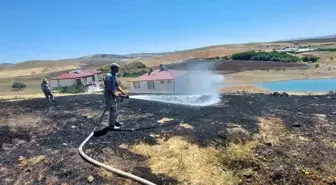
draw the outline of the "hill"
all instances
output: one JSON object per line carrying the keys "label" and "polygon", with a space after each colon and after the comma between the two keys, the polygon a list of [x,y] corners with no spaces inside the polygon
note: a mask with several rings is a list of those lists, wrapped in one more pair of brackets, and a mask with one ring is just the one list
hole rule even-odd
{"label": "hill", "polygon": [[99,61],[103,61],[101,60],[107,61],[111,61],[123,59],[127,58],[129,57],[121,55],[113,54],[93,54],[95,55],[90,55],[77,58],[68,59],[64,59],[60,61],[74,61],[81,62],[86,63],[84,62]]}
{"label": "hill", "polygon": [[285,47],[293,47],[296,41],[300,41],[300,44],[327,47],[336,47],[336,34],[332,35],[288,40],[282,41],[259,43],[230,44],[209,46],[187,50],[156,53],[135,53],[122,55],[114,54],[97,54],[68,59],[56,60],[37,60],[27,61],[11,65],[0,64],[2,68],[6,68],[10,67],[13,69],[20,69],[38,67],[45,67],[51,64],[54,65],[78,64],[82,66],[93,67],[99,66],[113,62],[126,62],[139,61],[148,66],[156,66],[162,63],[167,64],[179,62],[186,60],[198,58],[204,58],[218,56],[229,56],[235,53],[252,50],[271,51],[274,49],[279,49]]}
{"label": "hill", "polygon": [[161,56],[170,54],[172,52],[165,52],[161,53],[141,53],[127,54],[123,56],[130,57],[134,57],[132,58],[136,57],[139,57],[144,58],[148,57]]}
{"label": "hill", "polygon": [[[312,37],[296,38],[292,39],[282,40],[283,42],[294,41],[301,41],[316,40],[323,40],[328,41],[328,39],[332,39],[336,38],[336,34],[334,34],[330,35],[320,36]],[[282,41],[277,41],[280,42]]]}
{"label": "hill", "polygon": [[0,63],[0,69],[2,69],[10,66],[14,64],[10,63]]}

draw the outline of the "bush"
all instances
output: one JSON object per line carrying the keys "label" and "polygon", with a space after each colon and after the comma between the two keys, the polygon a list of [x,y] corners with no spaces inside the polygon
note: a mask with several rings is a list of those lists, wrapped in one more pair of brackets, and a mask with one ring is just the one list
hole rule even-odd
{"label": "bush", "polygon": [[316,63],[315,68],[318,68],[319,66],[319,64],[317,64]]}
{"label": "bush", "polygon": [[73,93],[73,94],[77,93],[81,93],[86,92],[86,88],[82,85],[73,84],[75,85],[65,87],[61,87],[60,90],[61,93]]}
{"label": "bush", "polygon": [[286,53],[278,52],[274,51],[270,52],[262,52],[264,51],[257,52],[253,51],[249,51],[247,52],[237,53],[232,55],[232,60],[247,60],[266,61],[272,61],[291,62],[296,62],[300,61],[300,58],[295,56],[290,55]]}
{"label": "bush", "polygon": [[227,56],[224,56],[223,58],[222,56],[222,60],[229,60],[231,58]]}
{"label": "bush", "polygon": [[336,51],[336,48],[318,48],[317,51]]}
{"label": "bush", "polygon": [[252,58],[252,57],[256,56],[256,52],[254,51],[249,51],[247,52],[237,53],[232,55],[231,58],[233,60],[251,60]]}
{"label": "bush", "polygon": [[330,57],[330,60],[333,60],[333,57]]}
{"label": "bush", "polygon": [[102,73],[106,73],[110,72],[110,66],[108,65],[105,66],[98,69],[98,70],[102,72]]}
{"label": "bush", "polygon": [[127,72],[125,71],[123,75],[121,76],[126,77],[138,77],[142,75],[147,73],[147,71],[143,70],[142,71],[134,72],[133,73]]}
{"label": "bush", "polygon": [[315,63],[321,58],[314,56],[306,56],[302,58],[302,61],[305,62],[310,62]]}
{"label": "bush", "polygon": [[15,82],[14,84],[13,82],[12,88],[18,91],[20,91],[22,89],[26,88],[26,84],[25,84],[21,82]]}
{"label": "bush", "polygon": [[121,69],[127,70],[138,69],[142,68],[146,68],[148,67],[144,64],[140,62],[131,62],[131,63],[121,66]]}

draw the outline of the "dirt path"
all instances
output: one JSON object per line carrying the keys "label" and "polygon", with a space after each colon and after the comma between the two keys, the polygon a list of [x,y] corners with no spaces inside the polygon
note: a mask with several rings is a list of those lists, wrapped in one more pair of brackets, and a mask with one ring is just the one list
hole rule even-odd
{"label": "dirt path", "polygon": [[[234,171],[244,171],[245,175],[239,174],[241,184],[336,184],[336,134],[336,128],[335,124],[336,116],[336,98],[328,96],[307,96],[275,97],[262,94],[253,95],[225,95],[219,104],[208,107],[191,107],[136,100],[126,100],[120,107],[120,119],[126,123],[125,128],[140,128],[154,126],[159,127],[132,132],[110,132],[99,137],[95,137],[86,145],[85,152],[97,160],[138,175],[159,184],[176,184],[181,183],[177,177],[166,174],[159,174],[152,171],[146,156],[132,152],[127,146],[132,146],[141,143],[145,143],[150,146],[157,146],[160,139],[168,139],[176,136],[184,138],[187,142],[200,148],[205,147],[224,148],[231,142],[229,129],[236,128],[244,129],[260,143],[253,152],[253,160],[228,167]],[[46,104],[43,99],[37,99],[18,101],[0,101],[0,136],[1,140],[0,163],[0,184],[85,184],[89,175],[94,177],[92,184],[136,184],[133,182],[116,176],[87,163],[78,155],[77,148],[97,124],[100,115],[104,108],[102,104],[102,96],[98,95],[58,97],[57,102],[53,104]],[[163,117],[166,122],[158,123]],[[251,171],[246,175],[246,168]]]}

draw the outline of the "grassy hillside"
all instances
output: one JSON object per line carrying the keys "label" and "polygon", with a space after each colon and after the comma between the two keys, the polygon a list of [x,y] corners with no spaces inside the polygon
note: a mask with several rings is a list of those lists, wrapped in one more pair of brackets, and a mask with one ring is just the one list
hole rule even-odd
{"label": "grassy hillside", "polygon": [[72,65],[79,65],[89,67],[96,67],[114,62],[123,63],[130,63],[134,61],[139,61],[143,63],[148,67],[157,66],[160,64],[168,64],[196,58],[205,58],[219,56],[230,56],[235,53],[254,50],[257,51],[271,51],[275,49],[280,49],[286,47],[291,47],[299,45],[303,47],[330,48],[336,48],[336,38],[330,36],[327,38],[318,38],[296,41],[285,41],[262,43],[231,44],[210,46],[180,51],[157,53],[143,53],[123,55],[109,54],[98,54],[69,59],[57,60],[37,60],[24,62],[13,65],[7,65],[6,68],[15,69],[23,69],[39,67]]}
{"label": "grassy hillside", "polygon": [[[169,64],[183,61],[196,58],[207,58],[219,56],[221,57],[226,56],[230,56],[236,53],[254,50],[255,51],[264,51],[269,52],[274,50],[283,48],[288,47],[298,47],[295,45],[295,41],[290,42],[286,41],[281,42],[258,43],[236,44],[221,45],[205,47],[182,51],[173,52],[166,55],[160,56],[155,56],[150,58],[146,58],[141,60],[145,65],[150,66],[157,66],[162,63],[163,64]],[[300,45],[306,47],[311,46],[309,47],[324,48],[332,48],[336,47],[336,39],[327,39],[321,40],[304,40],[299,42]],[[325,58],[324,56],[320,56],[321,58]]]}
{"label": "grassy hillside", "polygon": [[[140,72],[147,71],[149,67],[156,69],[161,64],[178,64],[168,66],[178,69],[183,69],[192,67],[198,63],[192,60],[196,58],[223,57],[230,57],[236,53],[248,51],[265,52],[270,52],[276,49],[297,46],[295,41],[283,41],[279,42],[259,43],[234,44],[218,45],[192,49],[188,50],[162,53],[144,53],[124,55],[106,54],[99,54],[70,59],[58,60],[36,60],[13,64],[0,64],[0,84],[2,93],[12,93],[11,86],[13,82],[24,79],[28,84],[26,92],[35,93],[34,90],[29,91],[29,89],[36,89],[40,82],[41,78],[45,77],[49,78],[54,76],[61,72],[73,69],[79,67],[94,69],[104,68],[108,69],[108,64],[115,62],[119,63],[122,67],[121,72],[129,74],[133,76]],[[332,51],[315,51],[304,53],[296,54],[297,57],[311,56],[312,55],[320,58],[319,68],[315,69],[316,66],[309,66],[299,63],[294,65],[261,61],[214,61],[216,65],[215,69],[221,73],[224,74],[227,82],[251,83],[260,81],[305,78],[335,77],[336,52]],[[320,39],[301,40],[299,43],[300,47],[327,48],[336,48],[336,41],[332,38],[318,38]],[[179,63],[188,59],[187,66],[185,63],[181,64]],[[146,66],[139,67],[139,64]],[[276,71],[275,75],[271,71]]]}

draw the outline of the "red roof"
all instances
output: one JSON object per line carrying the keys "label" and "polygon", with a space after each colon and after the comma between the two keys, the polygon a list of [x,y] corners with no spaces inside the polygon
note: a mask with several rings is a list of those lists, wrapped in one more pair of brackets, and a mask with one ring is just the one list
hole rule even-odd
{"label": "red roof", "polygon": [[186,71],[178,70],[173,70],[163,71],[159,72],[159,70],[154,70],[149,76],[148,73],[147,73],[139,77],[132,81],[147,81],[164,80],[172,80],[187,73]]}
{"label": "red roof", "polygon": [[84,69],[80,69],[77,73],[74,69],[74,71],[70,71],[66,73],[61,74],[51,80],[71,79],[74,79],[87,77],[92,76],[96,74],[100,74],[101,72],[102,71],[92,70]]}

